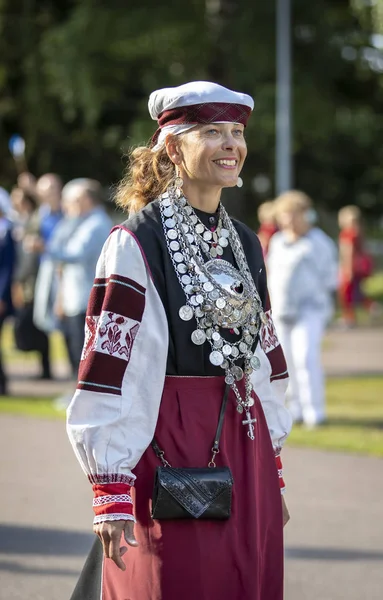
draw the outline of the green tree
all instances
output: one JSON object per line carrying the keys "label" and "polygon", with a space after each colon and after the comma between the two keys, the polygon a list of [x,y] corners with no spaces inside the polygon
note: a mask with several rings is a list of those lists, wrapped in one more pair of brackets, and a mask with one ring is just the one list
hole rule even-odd
{"label": "green tree", "polygon": [[[130,146],[147,141],[156,127],[147,114],[147,99],[150,92],[159,87],[177,85],[193,79],[211,79],[252,94],[256,101],[256,109],[247,129],[249,153],[244,172],[245,185],[241,192],[232,192],[234,210],[241,198],[242,216],[252,219],[258,202],[273,194],[273,187],[261,193],[253,187],[254,176],[261,174],[274,180],[275,115],[275,2],[254,3],[249,0],[192,0],[175,10],[173,3],[147,0],[131,5],[117,0],[0,0],[0,184],[10,186],[15,179],[15,169],[7,147],[9,136],[17,131],[26,137],[29,167],[37,174],[50,170],[60,172],[64,179],[80,176],[94,176],[108,186],[117,182],[123,168],[122,152]],[[346,203],[356,202],[372,214],[378,214],[383,204],[382,185],[383,124],[381,115],[383,58],[374,35],[379,31],[376,16],[379,3],[359,3],[355,0],[323,0],[315,4],[302,0],[293,0],[293,80],[295,185],[305,190],[323,206],[334,209]]]}

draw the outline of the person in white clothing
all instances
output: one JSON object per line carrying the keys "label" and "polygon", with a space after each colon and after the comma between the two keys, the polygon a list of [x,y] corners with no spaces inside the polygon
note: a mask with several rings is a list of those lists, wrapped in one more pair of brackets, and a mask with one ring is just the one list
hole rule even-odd
{"label": "person in white clothing", "polygon": [[73,375],[76,379],[81,358],[84,341],[84,334],[86,311],[89,297],[93,284],[95,268],[101,251],[112,227],[112,222],[103,207],[103,197],[101,184],[97,181],[84,178],[79,178],[67,183],[63,190],[63,200],[66,207],[67,217],[59,226],[58,234],[54,237],[46,249],[46,254],[54,263],[58,279],[54,310],[59,321],[64,335]]}
{"label": "person in white clothing", "polygon": [[311,199],[303,192],[289,191],[278,197],[275,203],[276,217],[280,231],[272,237],[267,260],[270,294],[273,305],[273,316],[280,341],[284,350],[290,375],[290,381],[288,393],[289,408],[295,422],[303,422],[308,426],[313,427],[325,422],[325,402],[324,377],[321,362],[321,342],[326,327],[333,313],[333,300],[337,286],[337,255],[335,243],[319,227],[314,227],[315,217]]}

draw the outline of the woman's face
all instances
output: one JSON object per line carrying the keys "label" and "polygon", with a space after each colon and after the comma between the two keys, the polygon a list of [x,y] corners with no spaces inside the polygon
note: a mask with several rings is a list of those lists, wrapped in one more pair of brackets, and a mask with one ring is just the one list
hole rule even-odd
{"label": "woman's face", "polygon": [[181,177],[193,183],[204,187],[209,186],[220,187],[232,187],[236,185],[247,154],[247,147],[244,135],[244,128],[243,124],[225,123],[211,124],[197,126],[180,137],[179,142],[180,161],[178,164]]}

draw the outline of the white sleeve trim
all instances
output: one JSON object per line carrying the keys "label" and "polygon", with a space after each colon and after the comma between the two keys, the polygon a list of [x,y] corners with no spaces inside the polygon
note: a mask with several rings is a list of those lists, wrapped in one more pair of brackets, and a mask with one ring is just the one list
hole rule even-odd
{"label": "white sleeve trim", "polygon": [[108,504],[119,503],[128,503],[133,504],[131,496],[127,494],[123,494],[119,495],[109,495],[99,496],[93,499],[93,507],[104,506]]}
{"label": "white sleeve trim", "polygon": [[263,409],[269,430],[274,449],[277,449],[282,447],[292,428],[292,417],[285,405],[285,395],[288,383],[288,378],[271,381],[272,369],[269,361],[259,342],[255,352],[261,363],[260,369],[252,372],[251,379],[255,392],[259,398]]}
{"label": "white sleeve trim", "polygon": [[93,524],[97,524],[109,521],[118,521],[120,520],[137,522],[134,516],[130,514],[116,513],[118,514],[107,514],[101,515],[94,517]]}

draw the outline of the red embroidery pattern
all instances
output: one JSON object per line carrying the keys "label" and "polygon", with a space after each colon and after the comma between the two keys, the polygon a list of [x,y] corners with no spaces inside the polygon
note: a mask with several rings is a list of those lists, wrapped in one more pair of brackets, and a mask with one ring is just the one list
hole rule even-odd
{"label": "red embroidery pattern", "polygon": [[[107,486],[109,484],[125,484],[130,487],[134,485],[135,481],[134,477],[119,473],[97,474],[93,473],[88,475],[88,478],[92,485],[97,486],[103,485],[102,491],[109,490],[108,493],[112,493]],[[114,493],[125,493],[125,489],[114,486],[112,489]],[[92,491],[100,491],[98,487]]]}
{"label": "red embroidery pattern", "polygon": [[81,360],[86,360],[89,355],[94,348],[95,347],[97,330],[97,324],[100,317],[87,316],[85,326],[85,338],[83,350]]}
{"label": "red embroidery pattern", "polygon": [[272,350],[279,346],[279,342],[271,314],[271,311],[267,311],[266,313],[268,320],[267,324],[262,324],[260,332],[260,336],[261,344],[262,348],[266,354]]}
{"label": "red embroidery pattern", "polygon": [[124,337],[123,336],[124,332],[122,326],[128,324],[128,319],[114,313],[110,312],[107,315],[109,320],[99,328],[99,338],[101,339],[107,337],[107,339],[101,342],[101,350],[103,350],[110,355],[124,357],[127,362],[129,362],[132,348],[134,340],[138,332],[139,324],[135,323],[132,327],[127,330]]}

